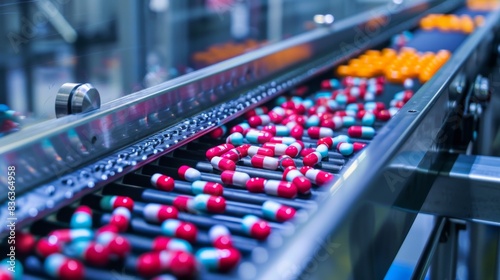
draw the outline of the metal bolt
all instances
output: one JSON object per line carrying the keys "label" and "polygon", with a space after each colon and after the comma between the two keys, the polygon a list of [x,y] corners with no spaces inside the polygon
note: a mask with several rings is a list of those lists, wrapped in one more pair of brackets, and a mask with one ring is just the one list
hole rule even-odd
{"label": "metal bolt", "polygon": [[98,90],[88,83],[83,84],[79,83],[66,83],[61,86],[58,92],[56,97],[55,106],[56,116],[57,118],[72,114],[87,112],[100,108],[100,96]]}
{"label": "metal bolt", "polygon": [[490,87],[489,86],[489,82],[488,78],[478,75],[475,81],[474,86],[474,95],[477,99],[481,101],[485,101],[488,100],[489,96],[489,91]]}

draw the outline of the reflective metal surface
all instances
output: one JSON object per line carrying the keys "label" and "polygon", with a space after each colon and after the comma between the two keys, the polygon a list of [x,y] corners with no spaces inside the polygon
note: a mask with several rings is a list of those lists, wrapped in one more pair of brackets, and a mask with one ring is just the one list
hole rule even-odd
{"label": "reflective metal surface", "polygon": [[56,99],[55,105],[56,117],[62,117],[71,114],[75,114],[89,112],[98,109],[100,106],[100,95],[98,91],[90,84],[85,84],[65,83],[60,89],[57,94]]}

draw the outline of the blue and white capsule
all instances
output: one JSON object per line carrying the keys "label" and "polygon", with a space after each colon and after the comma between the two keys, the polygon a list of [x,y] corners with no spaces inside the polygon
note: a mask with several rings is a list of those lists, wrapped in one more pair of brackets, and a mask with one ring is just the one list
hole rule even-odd
{"label": "blue and white capsule", "polygon": [[319,152],[321,154],[322,158],[326,158],[328,155],[328,150],[329,150],[328,146],[324,144],[321,144],[317,146],[316,151],[317,152]]}
{"label": "blue and white capsule", "polygon": [[[355,125],[356,122],[355,117],[351,116],[343,116],[342,119],[342,126],[345,127],[349,127]],[[353,111],[349,111],[347,112],[351,112]]]}
{"label": "blue and white capsule", "polygon": [[345,135],[339,135],[335,137],[334,136],[332,140],[333,144],[333,147],[336,147],[339,143],[343,142],[347,143],[351,143],[352,142],[349,136]]}
{"label": "blue and white capsule", "polygon": [[370,112],[366,112],[363,117],[362,120],[362,125],[365,126],[373,126],[375,123],[376,118],[374,114]]}
{"label": "blue and white capsule", "polygon": [[92,227],[92,210],[87,206],[83,205],[78,207],[72,216],[70,222],[70,228],[75,229],[91,229]]}
{"label": "blue and white capsule", "polygon": [[244,142],[244,136],[239,132],[235,132],[231,134],[226,138],[226,143],[231,144],[235,146],[239,146],[243,144]]}
{"label": "blue and white capsule", "polygon": [[337,145],[337,149],[339,153],[345,156],[349,156],[353,154],[354,151],[353,144],[349,143],[342,142]]}

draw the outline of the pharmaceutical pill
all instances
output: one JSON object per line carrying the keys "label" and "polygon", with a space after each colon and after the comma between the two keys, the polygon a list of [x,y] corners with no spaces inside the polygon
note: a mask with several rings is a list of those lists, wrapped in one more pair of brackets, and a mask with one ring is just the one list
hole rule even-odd
{"label": "pharmaceutical pill", "polygon": [[194,182],[191,185],[191,189],[194,195],[195,194],[201,194],[203,193],[218,196],[222,196],[223,192],[223,187],[220,183],[208,182],[199,180]]}
{"label": "pharmaceutical pill", "polygon": [[374,128],[365,126],[352,126],[348,129],[348,133],[350,137],[367,139],[371,139],[374,137],[375,133],[375,132]]}
{"label": "pharmaceutical pill", "polygon": [[287,155],[283,155],[278,158],[279,163],[279,167],[282,169],[284,169],[291,166],[294,167],[296,167],[295,161],[289,156]]}
{"label": "pharmaceutical pill", "polygon": [[270,157],[274,156],[274,151],[266,147],[252,146],[250,146],[247,151],[248,155],[251,156],[257,155],[270,156]]}
{"label": "pharmaceutical pill", "polygon": [[75,229],[91,229],[92,227],[92,211],[88,206],[82,205],[77,208],[71,218],[70,223],[70,228]]}
{"label": "pharmaceutical pill", "polygon": [[130,221],[131,217],[131,213],[129,209],[124,207],[119,207],[112,211],[110,222],[109,220],[109,225],[113,225],[118,228],[119,232],[125,232],[128,228]]}
{"label": "pharmaceutical pill", "polygon": [[177,208],[168,205],[164,205],[152,203],[149,203],[144,206],[143,211],[143,216],[146,221],[154,223],[160,223],[168,219],[176,219],[178,216],[178,212]]}
{"label": "pharmaceutical pill", "polygon": [[320,152],[314,151],[303,158],[303,164],[306,166],[314,166],[320,162],[321,162],[322,158],[322,156]]}
{"label": "pharmaceutical pill", "polygon": [[297,141],[294,142],[290,144],[289,145],[285,152],[286,154],[287,155],[293,158],[297,157],[300,153],[304,147],[304,145],[302,141],[297,140]]}
{"label": "pharmaceutical pill", "polygon": [[316,147],[316,152],[320,153],[320,156],[321,154],[322,158],[324,158],[328,156],[328,152],[329,148],[326,144],[321,144]]}
{"label": "pharmaceutical pill", "polygon": [[226,206],[226,202],[224,198],[219,196],[213,196],[205,194],[200,194],[195,196],[194,201],[194,207],[196,210],[201,211],[213,213],[224,213]]}
{"label": "pharmaceutical pill", "polygon": [[164,251],[148,252],[139,256],[136,263],[136,269],[141,276],[149,279],[162,273],[170,272],[172,274],[177,277],[184,278],[189,278],[196,274],[197,268],[196,259],[189,253],[182,251],[174,251],[162,250]]}
{"label": "pharmaceutical pill", "polygon": [[211,164],[213,167],[214,168],[221,171],[228,170],[235,170],[236,168],[236,164],[231,160],[226,158],[218,157],[220,156],[215,156],[210,160]]}
{"label": "pharmaceutical pill", "polygon": [[264,131],[260,131],[252,130],[253,131],[248,131],[245,137],[246,138],[248,142],[255,144],[262,144],[270,141],[270,139],[274,136],[268,132]]}
{"label": "pharmaceutical pill", "polygon": [[285,154],[286,150],[288,147],[288,145],[280,143],[265,143],[263,146],[263,148],[265,148],[269,149],[273,151],[273,155],[280,156]]}
{"label": "pharmaceutical pill", "polygon": [[207,269],[210,271],[226,272],[231,270],[236,267],[240,260],[240,254],[238,250],[231,248],[220,249],[216,248],[202,248],[197,251],[196,256],[197,260]]}
{"label": "pharmaceutical pill", "polygon": [[351,156],[354,151],[353,145],[350,143],[349,143],[342,142],[337,145],[337,149],[339,153],[345,156]]}
{"label": "pharmaceutical pill", "polygon": [[267,219],[274,221],[283,222],[287,221],[291,219],[295,216],[296,211],[294,208],[283,205],[274,201],[269,200],[263,203],[262,208],[263,216]]}
{"label": "pharmaceutical pill", "polygon": [[130,210],[132,210],[134,205],[134,201],[130,198],[125,196],[106,196],[106,195],[102,197],[100,201],[100,205],[101,209],[108,211],[110,211],[119,207],[124,207]]}
{"label": "pharmaceutical pill", "polygon": [[227,171],[223,171],[221,175],[221,179],[224,184],[232,185],[241,187],[245,187],[248,180],[250,180],[250,176],[247,174],[242,172],[226,170]]}
{"label": "pharmaceutical pill", "polygon": [[257,116],[253,116],[248,119],[248,124],[249,122],[250,127],[255,128],[259,126],[265,126],[270,124],[271,122],[271,120],[269,116],[267,115],[255,115]]}
{"label": "pharmaceutical pill", "polygon": [[165,250],[172,251],[182,251],[190,253],[193,250],[191,244],[190,244],[186,241],[182,239],[173,238],[162,236],[158,236],[153,240],[152,247],[152,251],[161,251]]}
{"label": "pharmaceutical pill", "polygon": [[262,131],[265,131],[270,133],[275,136],[288,136],[290,133],[290,131],[288,127],[283,125],[269,125],[271,126],[266,126],[262,128]]}
{"label": "pharmaceutical pill", "polygon": [[270,227],[266,221],[262,220],[257,217],[253,215],[247,215],[243,217],[242,222],[242,227],[245,232],[250,236],[256,239],[260,240],[264,240],[268,237],[271,232],[271,228]]}
{"label": "pharmaceutical pill", "polygon": [[67,279],[76,280],[84,278],[84,268],[83,264],[76,260],[67,257],[61,254],[57,253],[49,256],[45,259],[44,264],[44,271],[50,276],[54,278],[61,279]]}
{"label": "pharmaceutical pill", "polygon": [[197,170],[191,167],[184,165],[178,168],[178,176],[182,179],[191,182],[193,182],[201,179],[201,173]]}
{"label": "pharmaceutical pill", "polygon": [[300,172],[306,176],[311,182],[319,186],[329,183],[332,179],[333,181],[334,177],[331,173],[320,170],[315,169],[308,166],[305,166],[300,169]]}
{"label": "pharmaceutical pill", "polygon": [[197,228],[193,224],[186,222],[180,221],[176,219],[168,219],[163,222],[161,226],[161,232],[167,236],[180,238],[188,241],[192,243],[196,241],[197,232]]}
{"label": "pharmaceutical pill", "polygon": [[278,159],[272,157],[260,155],[256,155],[252,156],[251,161],[252,166],[255,167],[271,170],[275,170],[278,169],[279,163]]}
{"label": "pharmaceutical pill", "polygon": [[329,128],[323,127],[310,127],[307,131],[309,137],[313,139],[317,139],[325,137],[332,137],[334,134],[333,130]]}
{"label": "pharmaceutical pill", "polygon": [[216,128],[209,133],[209,136],[214,139],[218,139],[222,137],[226,134],[227,130],[226,126],[222,125],[222,126]]}
{"label": "pharmaceutical pill", "polygon": [[235,147],[231,144],[222,144],[215,147],[208,149],[206,153],[206,158],[209,160],[216,156],[220,156],[231,149],[232,149]]}
{"label": "pharmaceutical pill", "polygon": [[227,228],[228,227],[226,227],[222,225],[215,225],[210,228],[208,234],[213,246],[220,249],[231,248],[233,247],[231,234]]}
{"label": "pharmaceutical pill", "polygon": [[241,133],[243,135],[246,130],[250,128],[250,125],[247,123],[241,123],[231,128],[230,132],[231,134],[236,133]]}
{"label": "pharmaceutical pill", "polygon": [[152,175],[151,180],[151,184],[158,189],[169,192],[173,190],[175,185],[175,183],[174,179],[168,176],[158,173],[156,173]]}
{"label": "pharmaceutical pill", "polygon": [[94,234],[92,230],[88,229],[59,229],[53,231],[48,234],[48,238],[53,242],[61,242],[63,243],[80,241],[81,240],[90,240],[93,238]]}
{"label": "pharmaceutical pill", "polygon": [[294,184],[300,194],[310,194],[311,184],[310,180],[305,177],[301,172],[294,167],[289,167],[285,168],[284,172],[283,173],[283,180],[285,180]]}
{"label": "pharmaceutical pill", "polygon": [[109,248],[97,242],[91,241],[76,241],[78,242],[73,242],[67,245],[64,250],[65,255],[72,258],[76,258],[84,261],[94,266],[106,266],[110,259],[110,253]]}
{"label": "pharmaceutical pill", "polygon": [[238,132],[235,132],[231,134],[226,138],[226,143],[231,144],[235,146],[239,146],[243,144],[244,142],[244,137],[242,133]]}

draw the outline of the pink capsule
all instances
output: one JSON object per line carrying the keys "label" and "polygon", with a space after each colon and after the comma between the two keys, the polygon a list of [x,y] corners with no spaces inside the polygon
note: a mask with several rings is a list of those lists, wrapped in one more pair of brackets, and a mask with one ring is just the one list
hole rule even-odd
{"label": "pink capsule", "polygon": [[330,118],[322,119],[319,126],[331,129],[338,129],[342,128],[343,124],[343,120],[341,117],[337,116],[333,116]]}
{"label": "pink capsule", "polygon": [[84,261],[94,266],[105,266],[109,262],[110,252],[108,247],[96,242],[90,241],[80,241],[69,244],[66,248],[65,254],[71,257],[75,257]]}
{"label": "pink capsule", "polygon": [[271,200],[265,202],[262,206],[262,208],[263,216],[267,219],[280,222],[284,222],[289,220],[293,218],[296,212],[294,208],[287,206],[281,204]]}
{"label": "pink capsule", "polygon": [[319,163],[320,163],[322,159],[322,155],[319,152],[315,151],[314,151],[303,158],[303,164],[306,166],[314,166]]}
{"label": "pink capsule", "polygon": [[333,130],[329,128],[323,127],[310,127],[307,131],[309,137],[313,139],[317,139],[325,137],[332,137],[334,134]]}
{"label": "pink capsule", "polygon": [[354,151],[355,152],[357,152],[364,148],[366,145],[365,143],[355,142],[353,143],[352,143]]}
{"label": "pink capsule", "polygon": [[255,115],[257,116],[253,116],[248,119],[249,126],[255,128],[259,126],[265,126],[271,123],[271,120],[269,116],[267,115]]}
{"label": "pink capsule", "polygon": [[389,110],[381,110],[377,112],[376,111],[375,115],[377,119],[378,120],[383,121],[387,121],[391,118],[391,114],[390,114]]}
{"label": "pink capsule", "polygon": [[316,149],[314,148],[304,148],[300,153],[301,156],[304,157],[308,156],[310,154],[316,151]]}
{"label": "pink capsule", "polygon": [[226,134],[227,130],[227,128],[223,125],[221,126],[216,128],[212,131],[209,134],[210,137],[214,139],[217,139],[222,137]]}
{"label": "pink capsule", "polygon": [[59,242],[57,239],[51,238],[42,238],[37,242],[35,250],[38,256],[45,258],[53,254],[62,252],[63,242]]}
{"label": "pink capsule", "polygon": [[300,172],[306,176],[311,182],[319,186],[321,186],[329,182],[334,179],[334,175],[331,174],[331,173],[320,170],[318,170],[308,166],[305,166],[300,169]]}
{"label": "pink capsule", "polygon": [[206,158],[209,160],[216,156],[220,156],[231,149],[232,149],[235,147],[231,144],[222,144],[215,147],[208,149],[206,153]]}
{"label": "pink capsule", "polygon": [[279,167],[282,169],[284,169],[291,166],[292,167],[296,167],[295,161],[289,156],[287,155],[283,155],[278,158],[279,163]]}
{"label": "pink capsule", "polygon": [[224,213],[226,208],[226,202],[224,198],[219,196],[213,196],[205,194],[200,194],[195,196],[193,200],[193,206],[196,210],[205,212],[216,213]]}
{"label": "pink capsule", "polygon": [[297,140],[296,142],[290,144],[287,148],[285,152],[286,154],[287,155],[293,158],[297,157],[300,153],[304,147],[304,145],[302,141]]}
{"label": "pink capsule", "polygon": [[197,251],[196,256],[197,260],[209,271],[227,272],[235,268],[239,262],[241,257],[239,251],[235,249],[231,248],[222,249],[214,248],[202,248]]}
{"label": "pink capsule", "polygon": [[249,129],[251,127],[247,124],[249,123],[240,123],[242,124],[235,125],[235,126],[231,128],[230,133],[240,133],[244,135],[245,130]]}
{"label": "pink capsule", "polygon": [[118,207],[112,212],[109,224],[112,225],[116,226],[120,233],[121,232],[125,232],[128,228],[130,221],[131,217],[131,213],[130,210],[124,207]]}
{"label": "pink capsule", "polygon": [[[73,242],[84,240],[90,240],[93,238],[94,234],[90,229],[60,229],[52,231],[48,235],[49,239],[53,242],[58,242],[62,243]],[[118,208],[122,208],[124,207],[120,207]]]}
{"label": "pink capsule", "polygon": [[236,164],[231,160],[226,158],[218,157],[220,156],[215,156],[210,161],[212,166],[216,169],[221,171],[228,170],[233,170],[233,172],[236,168]]}
{"label": "pink capsule", "polygon": [[271,122],[275,123],[279,123],[284,119],[285,115],[285,111],[283,108],[279,107],[275,107],[268,113],[269,119],[270,117]]}
{"label": "pink capsule", "polygon": [[358,138],[371,139],[375,136],[375,132],[374,128],[365,126],[351,126],[348,130],[348,135],[351,137]]}
{"label": "pink capsule", "polygon": [[231,234],[227,228],[228,227],[226,227],[222,225],[215,225],[210,228],[208,234],[212,243],[215,248],[224,249],[233,247]]}
{"label": "pink capsule", "polygon": [[245,116],[247,118],[249,118],[253,116],[258,115],[267,114],[268,112],[269,111],[267,107],[258,107],[256,108],[251,110],[246,113]]}
{"label": "pink capsule", "polygon": [[266,147],[250,146],[247,151],[248,155],[251,156],[257,155],[262,155],[272,157],[275,155],[273,151],[273,150],[270,149]]}
{"label": "pink capsule", "polygon": [[248,131],[245,137],[248,141],[249,142],[255,144],[263,144],[270,141],[270,140],[273,136],[269,132],[254,130],[250,130],[252,131]]}
{"label": "pink capsule", "polygon": [[49,256],[45,259],[43,267],[45,272],[52,278],[59,279],[70,279],[75,280],[84,279],[85,271],[84,265],[80,262],[76,260],[67,257],[61,254],[57,253]]}
{"label": "pink capsule", "polygon": [[199,180],[200,181],[196,181],[191,184],[191,189],[194,195],[195,194],[201,194],[203,193],[218,196],[222,196],[224,187],[221,184],[212,182],[208,182]]}
{"label": "pink capsule", "polygon": [[247,181],[250,180],[250,176],[247,174],[242,172],[226,170],[222,172],[221,176],[221,180],[222,180],[224,184],[232,185],[241,187],[245,187]]}
{"label": "pink capsule", "polygon": [[265,131],[270,133],[275,136],[288,136],[290,132],[289,128],[287,126],[281,125],[270,125],[262,128],[262,131]]}
{"label": "pink capsule", "polygon": [[271,232],[271,228],[267,222],[253,215],[247,215],[243,217],[241,222],[243,230],[250,236],[256,239],[260,240],[264,240],[268,237]]}
{"label": "pink capsule", "polygon": [[295,198],[297,194],[297,187],[293,183],[284,181],[272,180],[267,180],[260,178],[251,178],[246,184],[247,189],[251,192],[261,193],[262,192],[267,193],[265,194],[286,198]]}
{"label": "pink capsule", "polygon": [[151,203],[144,205],[143,211],[143,215],[145,220],[149,222],[158,223],[160,223],[167,219],[176,219],[178,215],[178,211],[177,208],[171,206],[152,203]]}
{"label": "pink capsule", "polygon": [[298,140],[302,140],[302,138],[304,134],[304,129],[303,127],[299,125],[295,125],[290,131],[290,136]]}
{"label": "pink capsule", "polygon": [[182,179],[191,182],[193,182],[201,179],[201,173],[197,170],[191,167],[184,165],[178,168],[178,176]]}
{"label": "pink capsule", "polygon": [[288,145],[280,143],[265,143],[263,146],[263,148],[271,149],[274,153],[274,155],[279,156],[284,155],[288,147]]}
{"label": "pink capsule", "polygon": [[240,155],[242,158],[248,156],[248,149],[252,146],[249,144],[244,144],[236,148],[239,151]]}
{"label": "pink capsule", "polygon": [[106,195],[101,197],[100,204],[101,209],[108,211],[110,211],[117,208],[118,207],[124,207],[130,210],[132,210],[134,205],[134,201],[130,198],[125,196],[114,196]]}
{"label": "pink capsule", "polygon": [[270,170],[274,170],[278,169],[279,163],[278,159],[272,157],[260,155],[254,155],[251,159],[251,163],[253,167],[256,167]]}
{"label": "pink capsule", "polygon": [[151,252],[145,253],[139,256],[136,263],[137,272],[144,278],[150,278],[166,272],[171,272],[174,276],[182,278],[182,277],[187,278],[191,277],[197,272],[197,263],[195,257],[189,253],[182,251],[172,251],[162,250],[164,251]]}
{"label": "pink capsule", "polygon": [[126,238],[122,236],[117,234],[118,230],[113,226],[106,225],[98,230],[96,234],[96,242],[97,242],[105,246],[109,249],[111,255],[122,259],[128,255],[131,249],[131,246],[129,242]]}
{"label": "pink capsule", "polygon": [[173,206],[180,211],[194,213],[196,213],[196,210],[194,208],[194,202],[192,197],[183,195],[178,195],[173,201]]}
{"label": "pink capsule", "polygon": [[273,137],[267,142],[276,143],[281,143],[285,144],[290,145],[293,143],[297,142],[297,139],[296,139],[292,137]]}
{"label": "pink capsule", "polygon": [[311,186],[311,182],[298,170],[294,167],[289,167],[285,168],[283,175],[283,180],[285,180],[289,182],[291,182],[296,186],[299,193],[302,194],[309,194],[310,192]]}
{"label": "pink capsule", "polygon": [[153,241],[151,246],[151,250],[154,251],[165,251],[163,250],[172,251],[177,251],[192,252],[192,246],[186,241],[182,239],[173,238],[162,236],[157,236]]}
{"label": "pink capsule", "polygon": [[317,142],[317,144],[318,146],[322,144],[326,145],[329,149],[330,148],[333,146],[333,138],[331,137],[324,137],[320,139]]}
{"label": "pink capsule", "polygon": [[231,145],[238,146],[243,144],[244,137],[242,133],[237,132],[230,134],[226,139],[226,143],[233,144]]}
{"label": "pink capsule", "polygon": [[234,148],[225,153],[220,157],[227,159],[228,159],[234,162],[236,162],[240,160],[242,158],[240,153],[238,149],[236,148]]}
{"label": "pink capsule", "polygon": [[151,178],[151,184],[155,187],[161,190],[170,192],[174,189],[175,183],[174,179],[168,176],[159,173],[155,173]]}

